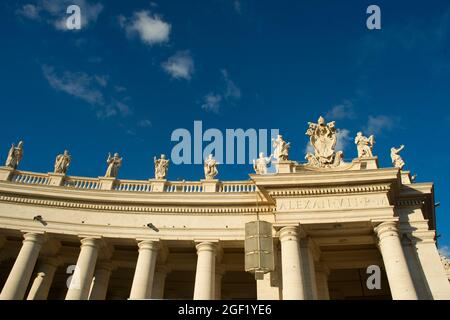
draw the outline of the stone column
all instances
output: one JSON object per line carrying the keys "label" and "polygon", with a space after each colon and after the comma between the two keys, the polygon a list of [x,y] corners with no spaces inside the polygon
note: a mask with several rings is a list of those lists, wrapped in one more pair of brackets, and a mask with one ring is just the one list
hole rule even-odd
{"label": "stone column", "polygon": [[222,287],[222,278],[226,271],[222,266],[217,266],[215,272],[215,283],[214,287],[215,291],[215,297],[214,295],[215,300],[220,300],[222,299],[221,295]]}
{"label": "stone column", "polygon": [[111,262],[107,261],[99,261],[96,266],[94,276],[92,282],[89,296],[89,300],[105,300],[106,298],[110,277],[113,269],[114,268]]}
{"label": "stone column", "polygon": [[320,300],[330,300],[329,290],[328,283],[329,270],[327,266],[322,263],[318,263],[315,267],[315,271],[317,288],[317,298]]}
{"label": "stone column", "polygon": [[417,300],[417,296],[412,278],[410,274],[404,253],[402,247],[397,226],[397,222],[393,221],[386,221],[377,226],[375,230],[379,240],[378,246],[379,245],[387,275],[392,297],[395,300]]}
{"label": "stone column", "polygon": [[162,299],[164,298],[164,294],[165,282],[168,272],[170,271],[168,267],[163,265],[157,265],[155,269],[155,273],[154,277],[152,293],[151,298],[154,299]]}
{"label": "stone column", "polygon": [[303,286],[304,284],[304,276],[301,267],[301,263],[299,241],[299,226],[289,226],[281,228],[279,237],[281,244],[282,268],[283,300],[305,300],[305,294]]}
{"label": "stone column", "polygon": [[43,234],[31,233],[26,233],[24,236],[23,244],[18,256],[11,271],[0,295],[0,300],[19,300],[23,299],[34,268],[43,242],[45,238]]}
{"label": "stone column", "polygon": [[417,255],[427,284],[433,300],[450,300],[450,283],[449,281],[434,240],[434,231],[420,231],[414,234],[414,238],[418,239],[415,243],[415,247],[417,251]]}
{"label": "stone column", "polygon": [[197,262],[194,291],[194,300],[213,300],[215,295],[214,287],[215,275],[215,270],[216,250],[217,248],[215,243],[206,241],[200,243],[196,245],[197,253],[198,257]]}
{"label": "stone column", "polygon": [[46,300],[56,271],[58,266],[59,266],[59,262],[57,258],[46,257],[39,260],[38,264],[37,273],[29,292],[26,300]]}
{"label": "stone column", "polygon": [[313,244],[311,238],[307,237],[299,239],[300,245],[300,255],[301,259],[302,267],[301,267],[304,279],[304,287],[305,299],[310,300],[317,300],[317,288],[315,274],[315,268],[313,252]]}
{"label": "stone column", "polygon": [[147,299],[151,298],[155,268],[159,247],[159,242],[154,240],[144,240],[138,243],[139,249],[139,253],[135,272],[134,276],[130,295],[130,299]]}
{"label": "stone column", "polygon": [[87,300],[89,296],[89,292],[93,277],[99,249],[101,242],[101,240],[97,238],[85,238],[81,240],[81,247],[80,252],[70,286],[66,295],[66,300]]}

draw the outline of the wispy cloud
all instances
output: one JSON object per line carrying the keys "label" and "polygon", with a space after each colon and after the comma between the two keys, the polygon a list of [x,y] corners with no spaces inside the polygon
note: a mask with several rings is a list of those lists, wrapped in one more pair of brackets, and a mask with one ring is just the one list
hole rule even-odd
{"label": "wispy cloud", "polygon": [[82,100],[96,108],[96,113],[99,118],[105,118],[117,115],[126,116],[132,114],[132,111],[128,104],[109,95],[106,90],[107,82],[104,78],[107,78],[107,76],[100,77],[96,75],[90,75],[84,72],[63,71],[58,73],[53,66],[44,65],[42,68],[43,74],[46,79],[52,88],[65,93]]}
{"label": "wispy cloud", "polygon": [[148,45],[152,45],[164,43],[169,41],[169,39],[171,28],[171,24],[162,20],[162,19],[159,15],[153,14],[149,11],[141,11],[135,12],[131,18],[127,18],[123,16],[119,16],[119,21],[120,25],[124,28],[128,36],[133,36],[138,35],[142,42]]}
{"label": "wispy cloud", "polygon": [[383,133],[383,132],[392,130],[397,123],[398,122],[398,118],[390,116],[382,115],[374,116],[370,115],[368,119],[367,126],[366,124],[365,131],[369,134],[378,134]]}
{"label": "wispy cloud", "polygon": [[241,98],[241,91],[239,87],[230,78],[227,70],[223,69],[221,71],[222,79],[224,86],[220,92],[211,92],[203,97],[203,103],[201,106],[205,111],[210,112],[219,113],[221,106],[223,102],[227,102],[232,104]]}
{"label": "wispy cloud", "polygon": [[342,103],[334,106],[326,114],[326,118],[330,120],[352,119],[356,118],[355,117],[355,113],[353,107],[353,102],[349,100],[344,100]]}
{"label": "wispy cloud", "polygon": [[339,129],[337,132],[337,140],[335,149],[338,151],[345,151],[347,147],[348,147],[352,140],[352,138],[348,129]]}
{"label": "wispy cloud", "polygon": [[139,121],[138,124],[139,127],[150,127],[152,126],[152,122],[150,120],[146,119],[143,119]]}
{"label": "wispy cloud", "polygon": [[220,109],[220,105],[222,100],[222,96],[220,94],[216,94],[211,92],[204,96],[203,100],[203,104],[201,106],[202,109],[208,112],[211,112],[218,113]]}
{"label": "wispy cloud", "polygon": [[439,253],[444,256],[448,258],[450,258],[450,248],[447,246],[443,246],[439,248]]}
{"label": "wispy cloud", "polygon": [[190,52],[186,50],[187,51],[180,51],[170,57],[167,61],[162,63],[162,67],[172,78],[179,79],[183,79],[190,80],[192,75],[194,72],[194,62]]}
{"label": "wispy cloud", "polygon": [[100,3],[91,3],[86,0],[39,0],[34,3],[30,3],[23,5],[15,11],[18,15],[34,21],[42,21],[53,25],[55,29],[63,31],[67,30],[66,25],[67,14],[66,11],[68,6],[73,5],[77,5],[80,7],[81,21],[81,29],[96,21],[103,9],[103,5]]}

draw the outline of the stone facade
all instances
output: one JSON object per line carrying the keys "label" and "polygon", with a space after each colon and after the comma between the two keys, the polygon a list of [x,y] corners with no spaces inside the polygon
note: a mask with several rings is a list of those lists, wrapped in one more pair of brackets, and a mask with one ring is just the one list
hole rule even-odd
{"label": "stone facade", "polygon": [[[137,181],[119,179],[113,176],[94,178],[74,177],[59,173],[42,174],[17,170],[11,167],[0,167],[0,299],[175,299],[402,299],[450,299],[450,287],[448,275],[435,244],[436,227],[433,183],[412,183],[409,172],[396,167],[379,169],[376,157],[366,155],[347,163],[336,164],[337,155],[330,153],[327,158],[310,154],[318,165],[302,164],[286,159],[277,159],[277,174],[251,174],[248,181],[223,181],[212,179],[189,182],[171,182],[164,179]],[[260,219],[273,224],[275,270],[258,280],[244,270],[244,223],[256,220],[257,213]],[[380,288],[370,289],[366,286],[367,268],[374,265],[380,268]],[[334,151],[334,146],[327,145],[328,150]]]}

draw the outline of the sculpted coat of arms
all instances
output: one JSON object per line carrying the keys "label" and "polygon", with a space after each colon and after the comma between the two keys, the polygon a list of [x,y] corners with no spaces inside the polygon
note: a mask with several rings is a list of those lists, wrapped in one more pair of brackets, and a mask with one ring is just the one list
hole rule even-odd
{"label": "sculpted coat of arms", "polygon": [[334,121],[326,123],[325,119],[321,116],[316,123],[308,122],[309,126],[306,133],[310,138],[310,142],[314,150],[314,154],[308,152],[304,158],[308,161],[307,166],[311,166],[321,168],[331,168],[340,166],[343,162],[343,151],[335,151],[335,147],[337,142],[337,131]]}

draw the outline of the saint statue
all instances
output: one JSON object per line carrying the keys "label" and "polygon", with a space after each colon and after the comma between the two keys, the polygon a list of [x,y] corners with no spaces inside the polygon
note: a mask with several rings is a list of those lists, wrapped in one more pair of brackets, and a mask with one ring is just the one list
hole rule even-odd
{"label": "saint statue", "polygon": [[310,138],[310,143],[314,150],[314,154],[308,153],[305,158],[309,161],[307,165],[323,168],[335,167],[342,164],[343,153],[340,151],[336,154],[335,148],[337,140],[337,132],[334,121],[326,123],[324,118],[320,116],[317,123],[308,123],[309,126],[306,133]]}
{"label": "saint statue", "polygon": [[23,156],[23,141],[20,141],[16,147],[14,143],[12,144],[10,149],[8,153],[7,159],[5,165],[6,166],[11,168],[16,169],[20,162]]}
{"label": "saint statue", "polygon": [[117,153],[116,152],[112,158],[110,152],[108,155],[107,163],[108,165],[105,177],[117,177],[119,168],[121,167],[122,163],[122,158],[118,156],[120,155]]}
{"label": "saint statue", "polygon": [[394,166],[395,167],[401,169],[404,167],[405,163],[402,158],[399,154],[404,148],[404,145],[401,145],[398,149],[394,147],[391,148],[391,155],[392,163]]}
{"label": "saint statue", "polygon": [[362,158],[373,157],[372,149],[375,142],[374,140],[374,136],[370,134],[369,138],[366,137],[362,135],[362,132],[358,132],[356,137],[355,138],[355,144],[357,145],[358,157],[358,158]]}
{"label": "saint statue", "polygon": [[257,175],[258,174],[267,174],[267,168],[271,161],[272,157],[272,155],[268,156],[270,157],[265,157],[263,152],[260,152],[259,157],[259,158],[255,160],[254,158],[253,163],[253,167]]}
{"label": "saint statue", "polygon": [[218,173],[217,165],[218,165],[217,161],[213,158],[212,154],[210,154],[204,163],[204,167],[205,179],[207,180],[211,180],[215,178],[215,177]]}
{"label": "saint statue", "polygon": [[170,160],[166,159],[165,155],[163,154],[161,154],[160,159],[158,159],[155,157],[154,156],[155,174],[155,179],[165,179],[168,171],[168,167]]}
{"label": "saint statue", "polygon": [[66,173],[71,161],[71,157],[67,150],[65,150],[63,154],[61,154],[57,155],[54,166],[54,173],[62,174],[66,174]]}
{"label": "saint statue", "polygon": [[290,147],[290,143],[285,142],[282,137],[282,135],[278,135],[276,139],[272,139],[273,143],[274,152],[273,154],[273,158],[279,161],[281,160],[283,161],[288,160],[289,151]]}

